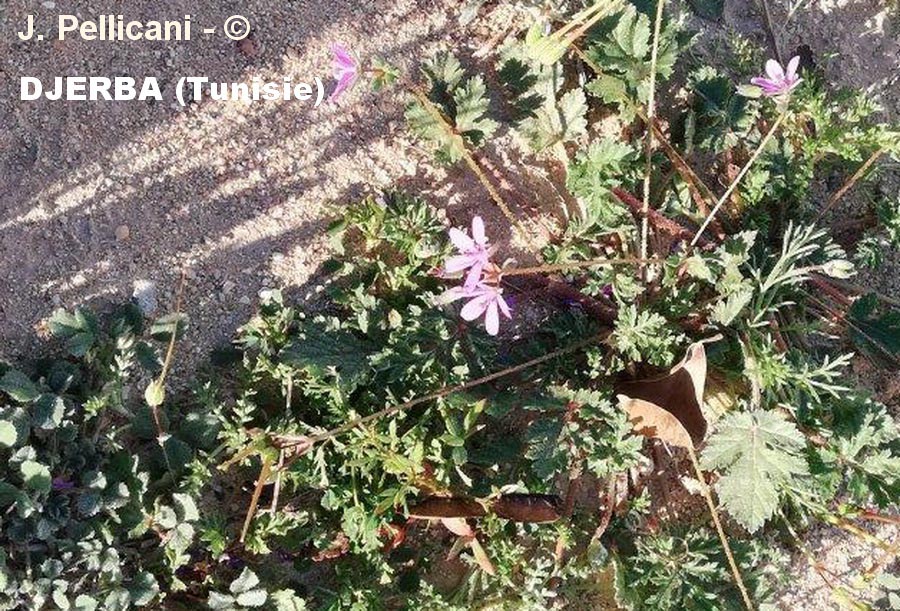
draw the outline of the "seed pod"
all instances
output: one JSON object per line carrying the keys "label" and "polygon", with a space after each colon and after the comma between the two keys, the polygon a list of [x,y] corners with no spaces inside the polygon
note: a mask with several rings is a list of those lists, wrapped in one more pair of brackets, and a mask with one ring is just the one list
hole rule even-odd
{"label": "seed pod", "polygon": [[414,518],[429,519],[452,518],[468,518],[483,517],[486,512],[483,506],[475,500],[467,498],[440,497],[432,496],[413,506],[409,507],[409,516]]}
{"label": "seed pod", "polygon": [[562,502],[560,497],[553,495],[531,494],[507,494],[499,497],[491,506],[491,510],[500,517],[518,522],[539,523],[553,522],[561,518],[561,508]]}

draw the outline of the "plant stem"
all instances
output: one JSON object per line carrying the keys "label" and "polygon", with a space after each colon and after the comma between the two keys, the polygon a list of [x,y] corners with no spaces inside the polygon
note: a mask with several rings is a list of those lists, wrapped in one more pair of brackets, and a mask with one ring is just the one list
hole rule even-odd
{"label": "plant stem", "polygon": [[356,418],[342,425],[324,433],[310,437],[307,441],[309,448],[316,443],[337,437],[357,427],[395,414],[460,391],[467,390],[543,363],[567,354],[578,351],[603,340],[609,335],[608,331],[592,337],[512,367],[457,385],[443,388],[433,393],[415,398],[364,417]]}
{"label": "plant stem", "polygon": [[[174,354],[175,343],[178,333],[178,320],[177,315],[180,313],[183,295],[186,282],[186,270],[183,269],[181,275],[174,306],[174,312],[176,316],[172,331],[168,344],[161,372],[157,380],[151,384],[157,384],[159,388],[164,388],[165,380],[170,369]],[[160,445],[167,468],[170,473],[173,471],[165,445],[166,435],[159,416],[159,405],[151,405],[151,411],[157,432],[157,441]]]}
{"label": "plant stem", "polygon": [[694,449],[691,445],[686,445],[696,475],[713,520],[716,529],[721,542],[736,584],[741,594],[744,604],[749,611],[753,611],[753,605],[742,578],[740,572],[721,524],[715,504],[712,498],[710,489],[706,482]]}
{"label": "plant stem", "polygon": [[259,476],[256,484],[242,529],[239,541],[243,544],[257,508],[262,489],[269,477],[271,464],[271,459],[266,456],[263,460]]}
{"label": "plant stem", "polygon": [[513,276],[548,273],[560,272],[588,267],[639,264],[651,263],[664,261],[664,259],[656,257],[647,258],[639,257],[622,257],[624,258],[614,259],[603,258],[572,262],[560,264],[551,264],[529,267],[505,269],[500,272],[501,276]]}
{"label": "plant stem", "polygon": [[617,483],[617,478],[618,474],[612,474],[609,479],[606,491],[606,507],[599,523],[591,539],[589,546],[597,544],[605,533],[611,521],[615,508],[615,503]]}
{"label": "plant stem", "polygon": [[[647,115],[648,119],[645,138],[645,172],[643,182],[643,191],[641,229],[640,256],[645,259],[647,255],[649,227],[649,212],[652,166],[652,153],[655,133],[652,127],[655,118],[656,110],[655,103],[656,77],[658,58],[658,51],[662,17],[665,4],[665,0],[657,0],[657,6],[654,25],[653,43],[651,53],[648,102],[647,107]],[[641,264],[641,274],[646,281],[646,267]]]}
{"label": "plant stem", "polygon": [[880,300],[892,305],[896,307],[900,307],[900,300],[889,296],[872,289],[858,285],[843,279],[833,278],[829,277],[827,281],[832,284],[854,292],[860,295],[865,295],[871,293],[875,294]]}
{"label": "plant stem", "polygon": [[766,28],[775,53],[776,58],[781,65],[784,65],[784,63],[776,35],[775,33],[767,0],[758,0],[762,7]]}
{"label": "plant stem", "polygon": [[[668,140],[660,128],[657,119],[651,121],[639,106],[635,106],[634,110],[639,118],[650,126],[654,133],[655,141],[660,144],[669,159],[681,176],[691,189],[701,214],[708,215],[710,210],[707,201],[712,202],[716,199],[713,193]],[[602,76],[604,71],[577,46],[571,48],[579,58],[598,76]]]}
{"label": "plant stem", "polygon": [[535,51],[536,55],[542,55],[557,46],[560,54],[564,54],[566,49],[570,46],[598,21],[623,6],[621,0],[610,0],[604,3],[598,2],[573,16],[572,19],[555,32],[541,41]]}
{"label": "plant stem", "polygon": [[713,220],[722,206],[729,198],[745,175],[760,156],[763,150],[788,114],[786,112],[782,112],[765,135],[755,151],[725,192],[716,203],[713,209],[699,229],[691,242],[691,247],[695,246],[705,230]]}
{"label": "plant stem", "polygon": [[465,162],[509,222],[515,227],[523,241],[527,243],[533,252],[538,253],[533,241],[528,239],[528,234],[524,227],[490,180],[467,147],[465,141],[449,121],[421,88],[411,82],[409,86],[414,96],[425,109],[443,128],[450,137],[454,140],[462,153]]}
{"label": "plant stem", "polygon": [[826,204],[816,217],[816,222],[820,221],[825,214],[857,183],[874,163],[880,158],[885,151],[882,147],[873,152],[870,156],[846,182],[831,196]]}

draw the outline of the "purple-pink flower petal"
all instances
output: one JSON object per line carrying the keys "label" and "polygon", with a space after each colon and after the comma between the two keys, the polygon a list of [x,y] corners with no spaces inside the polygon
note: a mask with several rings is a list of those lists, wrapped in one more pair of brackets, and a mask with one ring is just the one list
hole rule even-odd
{"label": "purple-pink flower petal", "polygon": [[502,296],[502,292],[500,288],[480,282],[475,288],[470,290],[463,287],[457,287],[444,293],[440,300],[447,302],[463,297],[470,300],[461,308],[460,316],[465,320],[471,322],[484,315],[485,330],[491,335],[498,335],[500,314],[507,318],[511,318],[512,314],[509,306]]}
{"label": "purple-pink flower petal", "polygon": [[512,319],[512,314],[510,308],[506,301],[498,291],[497,298],[497,303],[501,311],[507,319]]}
{"label": "purple-pink flower petal", "polygon": [[456,255],[448,257],[445,262],[444,271],[448,274],[452,274],[460,272],[470,268],[478,261],[477,258],[469,254],[465,254],[461,255]]}
{"label": "purple-pink flower petal", "polygon": [[786,71],[775,59],[768,60],[765,67],[767,77],[755,77],[751,79],[751,83],[761,88],[763,95],[773,97],[786,95],[792,91],[799,83],[802,79],[797,74],[800,58],[796,56],[789,61]]}
{"label": "purple-pink flower petal", "polygon": [[797,79],[797,71],[799,67],[800,57],[795,55],[789,62],[787,66],[786,73],[786,80],[791,81]]}
{"label": "purple-pink flower petal", "polygon": [[456,228],[451,228],[449,231],[449,236],[452,244],[459,250],[465,252],[474,249],[476,245],[475,241],[464,232]]}
{"label": "purple-pink flower petal", "polygon": [[356,61],[345,46],[339,43],[335,43],[331,45],[331,50],[334,57],[334,66],[343,68],[346,70],[355,70],[357,66]]}
{"label": "purple-pink flower petal", "polygon": [[479,216],[474,216],[472,220],[472,234],[474,241],[477,245],[484,246],[486,245],[487,241],[483,219]]}
{"label": "purple-pink flower petal", "polygon": [[331,46],[333,57],[332,67],[333,69],[333,75],[337,82],[336,86],[329,97],[329,102],[334,102],[354,85],[358,78],[359,74],[359,65],[347,48],[340,44],[336,43]]}
{"label": "purple-pink flower petal", "polygon": [[459,254],[448,257],[444,265],[445,271],[448,275],[470,269],[465,280],[465,288],[472,290],[480,280],[483,270],[490,262],[491,250],[485,233],[483,220],[477,216],[472,220],[472,236],[457,228],[450,228],[449,235],[451,242],[457,250]]}
{"label": "purple-pink flower petal", "polygon": [[489,293],[481,293],[466,303],[461,310],[460,315],[465,321],[472,321],[480,317],[488,307],[491,302],[491,297]]}
{"label": "purple-pink flower petal", "polygon": [[484,268],[484,262],[479,261],[472,265],[466,276],[464,283],[464,288],[467,290],[474,290],[481,280],[481,276]]}
{"label": "purple-pink flower petal", "polygon": [[783,69],[779,62],[773,59],[769,59],[766,63],[765,67],[766,73],[772,81],[779,81],[784,80],[785,74]]}
{"label": "purple-pink flower petal", "polygon": [[491,300],[488,304],[485,316],[485,328],[488,334],[493,335],[497,335],[499,331],[499,323],[498,302],[495,300]]}

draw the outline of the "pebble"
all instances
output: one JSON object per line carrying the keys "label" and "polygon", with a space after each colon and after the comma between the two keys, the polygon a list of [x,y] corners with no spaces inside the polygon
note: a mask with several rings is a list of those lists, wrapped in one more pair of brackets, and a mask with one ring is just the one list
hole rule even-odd
{"label": "pebble", "polygon": [[119,225],[115,231],[115,236],[117,241],[124,241],[129,239],[130,235],[130,230],[129,226],[125,225]]}
{"label": "pebble", "polygon": [[157,285],[153,281],[142,279],[138,279],[133,282],[133,290],[132,297],[138,307],[145,316],[150,316],[154,314],[158,307],[158,290]]}

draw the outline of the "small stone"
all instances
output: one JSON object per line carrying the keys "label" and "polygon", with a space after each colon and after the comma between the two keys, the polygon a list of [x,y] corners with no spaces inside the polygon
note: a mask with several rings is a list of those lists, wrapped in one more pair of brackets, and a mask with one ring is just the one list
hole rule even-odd
{"label": "small stone", "polygon": [[252,58],[258,56],[258,49],[256,43],[250,36],[240,41],[237,46],[240,53],[246,57]]}
{"label": "small stone", "polygon": [[130,235],[130,228],[126,225],[119,225],[115,230],[115,236],[117,241],[124,241],[129,239]]}
{"label": "small stone", "polygon": [[245,305],[249,305],[251,304],[251,300],[249,296],[244,295],[238,300],[241,304]]}
{"label": "small stone", "polygon": [[132,297],[138,307],[145,316],[151,316],[158,309],[158,291],[157,286],[154,282],[149,280],[140,279],[135,281],[134,280]]}
{"label": "small stone", "polygon": [[229,281],[225,281],[222,286],[222,291],[224,294],[228,294],[232,292],[236,286],[235,282]]}
{"label": "small stone", "polygon": [[45,1],[41,3],[41,5],[44,9],[52,10],[56,8],[56,3],[52,1],[48,0]]}

